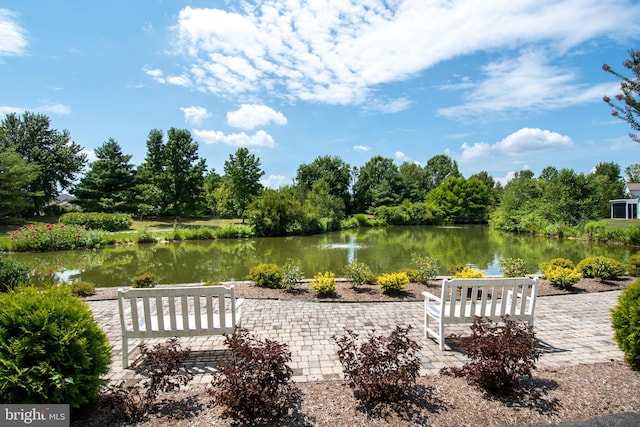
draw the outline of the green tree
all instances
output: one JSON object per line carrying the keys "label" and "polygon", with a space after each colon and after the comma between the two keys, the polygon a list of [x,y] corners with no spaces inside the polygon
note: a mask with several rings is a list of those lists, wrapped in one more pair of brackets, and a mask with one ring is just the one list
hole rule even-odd
{"label": "green tree", "polygon": [[640,181],[640,164],[634,164],[627,166],[625,169],[625,181],[629,183],[639,183]]}
{"label": "green tree", "polygon": [[319,218],[328,218],[332,224],[337,225],[341,219],[345,217],[346,208],[343,199],[331,193],[330,188],[325,180],[322,178],[314,182],[311,190],[308,194],[304,204],[308,216],[312,212]]}
{"label": "green tree", "polygon": [[264,174],[260,167],[260,160],[253,155],[249,153],[248,149],[243,147],[238,149],[234,155],[230,155],[228,160],[224,161],[224,169],[234,210],[234,214],[242,217],[242,223],[244,223],[244,214],[247,207],[261,192],[263,188],[259,181]]}
{"label": "green tree", "polygon": [[[623,104],[616,103],[608,96],[603,97],[604,102],[613,108],[611,114],[616,117],[620,118],[628,123],[634,131],[640,131],[640,124],[639,120],[640,110],[640,51],[636,51],[629,49],[629,58],[623,62],[624,68],[631,71],[632,76],[628,77],[616,71],[606,63],[602,67],[603,70],[612,74],[621,80],[620,87],[621,93],[614,95],[615,99]],[[640,138],[637,134],[629,133],[630,138],[636,142],[640,142]]]}
{"label": "green tree", "polygon": [[523,218],[535,211],[542,195],[542,191],[538,182],[534,177],[533,171],[528,170],[524,170],[516,173],[513,179],[506,184],[502,192],[499,206],[492,214],[492,224],[497,228],[512,231],[529,231],[523,227]]}
{"label": "green tree", "polygon": [[618,164],[611,162],[604,162],[596,165],[594,172],[587,176],[587,181],[590,211],[588,214],[590,219],[608,218],[610,214],[610,204],[608,200],[624,198],[624,181],[622,178],[620,168]]}
{"label": "green tree", "polygon": [[445,222],[452,223],[486,222],[487,218],[487,208],[490,200],[489,191],[483,181],[476,177],[467,180],[461,176],[449,176],[436,188],[427,194],[427,203],[438,206],[444,216]]}
{"label": "green tree", "polygon": [[266,189],[248,205],[246,210],[248,221],[254,229],[256,234],[262,236],[281,236],[287,233],[305,231],[300,229],[302,222],[303,224],[305,214],[301,205],[294,192],[285,188],[277,190],[270,189]]}
{"label": "green tree", "polygon": [[315,182],[322,179],[327,184],[330,195],[340,198],[346,209],[350,209],[350,188],[353,175],[353,168],[337,156],[320,156],[309,164],[302,164],[298,168],[295,180],[297,186],[301,188],[304,195],[311,191]]}
{"label": "green tree", "polygon": [[23,213],[30,204],[32,195],[25,190],[32,181],[38,176],[39,170],[37,165],[28,163],[25,159],[12,148],[0,146],[0,220],[4,217],[13,216],[17,216]]}
{"label": "green tree", "polygon": [[461,175],[458,168],[457,162],[446,155],[442,154],[433,157],[428,160],[424,168],[424,180],[423,185],[427,191],[431,191],[437,187],[446,179],[451,176],[460,177]]}
{"label": "green tree", "polygon": [[121,147],[113,138],[110,138],[95,150],[97,160],[89,165],[89,169],[72,192],[77,199],[76,203],[86,211],[105,212],[111,212],[118,211],[133,212],[134,190],[134,181],[135,171],[134,167],[130,162],[132,156],[123,154]]}
{"label": "green tree", "polygon": [[402,193],[402,181],[397,166],[394,164],[392,159],[379,156],[375,156],[359,169],[357,178],[354,188],[354,197],[356,208],[359,212],[364,212],[376,207],[385,205],[390,206],[394,206],[399,204]]}
{"label": "green tree", "polygon": [[0,124],[0,146],[13,148],[25,160],[29,163],[37,166],[39,170],[36,178],[27,184],[26,191],[32,195],[34,213],[39,215],[43,206],[57,197],[61,191],[71,187],[78,173],[82,170],[87,161],[87,156],[82,152],[83,148],[71,140],[69,132],[65,129],[61,132],[50,128],[50,119],[45,115],[37,113],[25,112],[21,117],[14,113],[8,114]]}
{"label": "green tree", "polygon": [[424,200],[428,191],[424,186],[425,178],[425,173],[423,168],[415,162],[403,162],[399,168],[399,173],[401,178],[403,191],[402,199],[412,202],[420,202]]}
{"label": "green tree", "polygon": [[167,143],[164,142],[162,131],[155,129],[150,131],[147,141],[147,155],[144,162],[138,169],[136,191],[137,189],[138,211],[142,214],[153,214],[186,215],[202,213],[206,204],[204,193],[204,174],[206,170],[205,160],[198,157],[198,144],[194,142],[188,130],[172,128],[167,133]]}

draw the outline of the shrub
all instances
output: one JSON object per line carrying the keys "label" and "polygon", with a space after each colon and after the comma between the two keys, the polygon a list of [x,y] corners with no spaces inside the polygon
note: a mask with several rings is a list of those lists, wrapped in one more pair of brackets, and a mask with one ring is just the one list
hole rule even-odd
{"label": "shrub", "polygon": [[406,272],[401,272],[399,273],[393,273],[383,274],[378,277],[377,282],[381,289],[385,292],[396,292],[406,288],[407,284],[409,283],[409,279]]}
{"label": "shrub", "polygon": [[25,284],[29,282],[29,267],[25,264],[19,261],[1,256],[0,257],[0,292],[6,292],[16,287],[21,284]]}
{"label": "shrub", "polygon": [[316,294],[317,296],[322,297],[331,295],[335,293],[336,284],[335,277],[334,273],[330,272],[323,273],[318,273],[311,282],[310,285],[312,289]]}
{"label": "shrub", "polygon": [[509,320],[507,315],[501,323],[494,323],[487,319],[477,317],[471,327],[472,335],[468,337],[458,337],[464,347],[465,355],[471,360],[459,368],[444,368],[440,373],[466,377],[471,382],[479,385],[492,393],[500,393],[510,390],[521,377],[530,377],[540,353],[536,347],[536,341],[532,326],[525,322],[517,322]]}
{"label": "shrub", "polygon": [[640,279],[624,289],[618,299],[618,303],[612,310],[612,324],[614,331],[614,339],[619,347],[624,353],[625,361],[636,370],[640,370]]}
{"label": "shrub", "polygon": [[25,228],[20,227],[11,232],[11,245],[13,249],[18,252],[31,251],[48,251],[74,249],[82,247],[93,248],[100,244],[102,237],[101,233],[95,231],[92,235],[84,226],[66,226],[62,224],[54,224],[38,225],[28,224]]}
{"label": "shrub", "polygon": [[422,256],[414,253],[412,256],[412,263],[417,267],[418,273],[416,278],[419,283],[427,284],[429,280],[435,279],[439,272],[439,268],[438,261],[434,258],[426,256]]}
{"label": "shrub", "polygon": [[582,277],[589,278],[596,278],[601,281],[613,279],[617,278],[623,274],[624,274],[624,267],[622,263],[614,259],[602,256],[590,257],[584,259],[579,262],[576,268],[581,273]]}
{"label": "shrub", "polygon": [[345,335],[339,338],[334,337],[339,348],[337,354],[343,368],[344,375],[350,386],[365,403],[373,403],[379,401],[399,401],[408,395],[417,378],[421,365],[419,357],[420,345],[408,337],[411,326],[405,327],[396,326],[389,336],[378,336],[371,332],[365,342],[358,344],[358,335],[351,330],[347,330]]}
{"label": "shrub", "polygon": [[555,258],[548,262],[541,264],[541,269],[545,278],[554,285],[564,289],[570,288],[580,281],[581,275],[579,271],[574,266],[573,262],[570,260],[562,258]]}
{"label": "shrub", "polygon": [[500,263],[504,277],[522,277],[526,276],[526,268],[525,261],[520,258],[505,258],[500,260]]}
{"label": "shrub", "polygon": [[59,222],[66,225],[73,225],[87,227],[93,229],[99,229],[111,232],[118,231],[128,230],[131,226],[133,222],[131,216],[127,214],[118,214],[89,212],[71,212],[60,215]]}
{"label": "shrub", "polygon": [[626,264],[628,274],[635,277],[639,277],[640,275],[640,253],[632,255],[626,259]]}
{"label": "shrub", "polygon": [[215,230],[214,235],[218,238],[246,238],[254,236],[255,234],[253,227],[246,225],[231,225],[221,228]]}
{"label": "shrub", "polygon": [[15,403],[64,403],[76,408],[95,398],[104,382],[100,377],[109,371],[111,349],[107,337],[95,320],[88,306],[72,296],[68,287],[48,287],[43,292],[31,287],[20,287],[8,293],[0,294],[0,401]]}
{"label": "shrub", "polygon": [[150,410],[159,393],[172,391],[188,384],[193,379],[193,374],[184,367],[184,363],[191,352],[190,348],[183,349],[175,336],[164,343],[155,344],[151,349],[144,343],[139,346],[140,354],[133,363],[132,367],[136,373],[144,378],[140,384],[125,386],[123,382],[115,386],[110,387],[108,394],[116,403],[116,407],[127,420],[135,422],[141,420]]}
{"label": "shrub", "polygon": [[293,290],[298,283],[304,278],[304,274],[301,269],[301,262],[298,260],[288,259],[285,264],[282,268],[283,273],[283,277],[282,281],[284,286],[289,290]]}
{"label": "shrub", "polygon": [[152,233],[145,227],[137,232],[136,238],[136,242],[141,244],[148,243],[155,243],[156,239],[154,238]]}
{"label": "shrub", "polygon": [[482,271],[474,269],[473,267],[469,266],[464,266],[461,270],[452,275],[452,278],[482,278],[484,273]]}
{"label": "shrub", "polygon": [[367,283],[370,283],[372,273],[368,265],[362,262],[357,261],[357,259],[353,259],[353,260],[343,267],[343,273],[345,274],[345,278],[351,282],[353,286],[360,286]]}
{"label": "shrub", "polygon": [[134,277],[132,281],[132,288],[153,288],[158,284],[157,276],[153,274],[149,273],[144,273]]}
{"label": "shrub", "polygon": [[253,419],[262,418],[270,419],[278,417],[284,414],[290,406],[294,406],[300,402],[300,391],[291,381],[293,370],[286,364],[292,360],[288,345],[267,339],[262,341],[255,337],[250,335],[246,329],[240,327],[233,335],[225,334],[225,344],[229,350],[229,354],[226,359],[218,364],[218,369],[215,373],[209,391],[214,404],[226,406],[225,415],[244,415]]}
{"label": "shrub", "polygon": [[452,264],[447,267],[447,271],[450,276],[452,276],[458,273],[463,270],[466,266],[463,264]]}
{"label": "shrub", "polygon": [[72,295],[80,297],[94,295],[96,294],[96,288],[94,284],[90,282],[79,281],[71,284],[71,291]]}
{"label": "shrub", "polygon": [[273,263],[268,264],[266,263],[261,263],[251,268],[246,278],[255,282],[257,286],[261,287],[278,289],[283,287],[283,271],[277,264]]}

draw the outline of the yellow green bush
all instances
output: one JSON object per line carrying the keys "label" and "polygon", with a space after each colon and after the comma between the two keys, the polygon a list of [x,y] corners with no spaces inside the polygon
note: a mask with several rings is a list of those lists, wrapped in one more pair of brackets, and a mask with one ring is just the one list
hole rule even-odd
{"label": "yellow green bush", "polygon": [[545,279],[549,280],[552,284],[561,288],[566,289],[570,288],[580,281],[582,275],[579,270],[575,268],[572,261],[564,258],[555,258],[548,262],[542,263],[541,268]]}
{"label": "yellow green bush", "polygon": [[452,278],[482,278],[484,274],[482,271],[478,270],[475,269],[470,266],[464,266],[461,270],[452,275]]}
{"label": "yellow green bush", "polygon": [[336,287],[335,274],[331,272],[327,272],[323,273],[318,273],[310,283],[311,288],[315,292],[317,296],[321,297],[330,295],[334,293]]}
{"label": "yellow green bush", "polygon": [[397,273],[393,273],[383,274],[379,276],[377,282],[381,289],[385,292],[392,292],[399,291],[406,288],[406,287],[409,282],[409,278],[406,272],[401,272]]}

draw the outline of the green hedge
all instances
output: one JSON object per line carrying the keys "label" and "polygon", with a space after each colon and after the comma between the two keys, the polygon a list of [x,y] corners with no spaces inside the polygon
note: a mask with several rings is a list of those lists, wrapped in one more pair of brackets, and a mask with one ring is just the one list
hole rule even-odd
{"label": "green hedge", "polygon": [[62,215],[59,219],[59,222],[68,225],[75,225],[84,226],[93,229],[100,229],[111,232],[116,231],[129,230],[133,222],[131,216],[127,214],[116,214],[89,212],[71,212]]}

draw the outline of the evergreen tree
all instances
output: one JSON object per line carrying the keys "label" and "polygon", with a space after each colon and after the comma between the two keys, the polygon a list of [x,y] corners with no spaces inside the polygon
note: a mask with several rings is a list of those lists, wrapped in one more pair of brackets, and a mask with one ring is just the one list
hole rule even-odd
{"label": "evergreen tree", "polygon": [[234,210],[234,214],[240,216],[244,224],[244,214],[247,207],[261,192],[263,188],[259,181],[264,174],[260,167],[260,160],[253,155],[249,153],[248,149],[243,147],[238,149],[234,155],[230,155],[228,160],[224,162],[225,180],[229,187],[230,195]]}
{"label": "evergreen tree", "polygon": [[80,181],[73,192],[77,200],[76,203],[86,211],[105,212],[132,212],[134,197],[134,180],[135,172],[134,167],[130,162],[132,156],[123,154],[120,145],[112,138],[110,138],[95,150],[97,160],[89,165],[89,169],[85,175]]}
{"label": "evergreen tree", "polygon": [[39,170],[38,166],[34,164],[30,164],[11,148],[0,146],[0,223],[2,218],[21,215],[31,203],[31,195],[25,189],[38,175]]}

